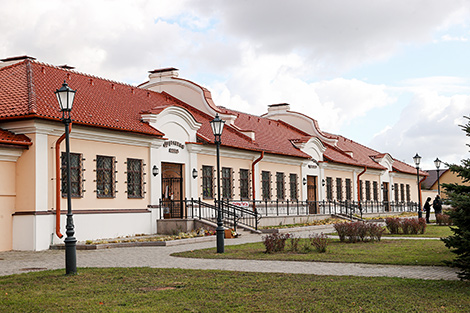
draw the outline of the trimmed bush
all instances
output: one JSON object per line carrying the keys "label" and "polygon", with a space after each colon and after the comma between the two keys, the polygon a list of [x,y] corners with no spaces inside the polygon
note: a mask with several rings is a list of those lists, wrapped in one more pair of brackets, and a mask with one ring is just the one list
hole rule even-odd
{"label": "trimmed bush", "polygon": [[370,235],[372,241],[380,241],[382,236],[386,229],[374,223],[368,223],[369,227],[369,231]]}
{"label": "trimmed bush", "polygon": [[288,233],[284,234],[277,233],[275,233],[262,237],[266,250],[265,253],[272,253],[284,251],[286,240],[292,236]]}
{"label": "trimmed bush", "polygon": [[441,213],[436,215],[436,223],[440,226],[449,226],[453,225],[449,215],[445,213]]}
{"label": "trimmed bush", "polygon": [[397,218],[389,217],[385,219],[386,227],[389,230],[390,234],[398,234],[400,229],[400,225],[401,223],[400,218]]}
{"label": "trimmed bush", "polygon": [[314,246],[317,252],[322,253],[326,252],[327,247],[329,243],[329,241],[328,236],[322,233],[320,234],[314,233],[316,234],[313,234],[309,235],[309,240],[312,246]]}
{"label": "trimmed bush", "polygon": [[361,241],[365,242],[368,241],[380,241],[382,235],[385,230],[384,228],[374,223],[356,222],[352,222],[350,223],[342,223],[334,224],[334,227],[338,234],[341,242],[346,242],[353,243]]}

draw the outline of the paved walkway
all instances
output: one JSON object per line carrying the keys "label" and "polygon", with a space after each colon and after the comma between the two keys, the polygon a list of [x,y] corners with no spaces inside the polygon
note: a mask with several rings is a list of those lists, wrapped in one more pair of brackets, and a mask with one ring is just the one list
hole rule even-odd
{"label": "paved walkway", "polygon": [[[216,260],[181,258],[169,256],[173,253],[184,251],[215,247],[215,241],[201,242],[175,246],[118,248],[98,250],[77,250],[77,267],[142,267],[165,268],[204,269],[259,272],[299,273],[321,275],[346,275],[376,277],[378,276],[444,280],[458,280],[455,269],[444,267],[375,265],[350,263],[305,262],[279,261],[233,260]],[[39,252],[23,251],[0,252],[0,276],[39,270],[65,268],[65,250],[48,250]],[[258,235],[245,235],[238,238],[225,240],[226,245],[260,241],[262,236]],[[297,232],[301,237],[313,232],[328,232],[331,228],[323,226],[310,228],[310,230]]]}

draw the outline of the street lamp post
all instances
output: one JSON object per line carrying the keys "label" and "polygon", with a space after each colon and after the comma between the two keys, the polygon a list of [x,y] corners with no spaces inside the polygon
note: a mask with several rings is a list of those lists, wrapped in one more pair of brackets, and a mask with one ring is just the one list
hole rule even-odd
{"label": "street lamp post", "polygon": [[220,151],[221,137],[225,121],[219,118],[218,114],[216,114],[215,118],[210,122],[215,139],[217,155],[217,226],[216,231],[217,249],[217,253],[224,253],[224,230],[222,220],[221,200],[220,183]]}
{"label": "street lamp post", "polygon": [[437,157],[436,160],[434,162],[435,165],[437,170],[438,186],[438,195],[440,195],[440,175],[439,171],[441,163],[441,159],[440,161]]}
{"label": "street lamp post", "polygon": [[422,217],[421,204],[420,188],[419,181],[419,168],[421,157],[417,152],[413,159],[416,166],[417,172],[417,179],[418,197],[418,217],[420,218]]}
{"label": "street lamp post", "polygon": [[66,169],[67,203],[66,239],[64,240],[65,244],[66,272],[67,275],[77,273],[76,262],[76,241],[73,220],[71,196],[70,158],[69,126],[71,122],[71,111],[76,91],[72,90],[65,81],[64,82],[61,88],[55,91],[56,96],[62,112],[62,121],[65,125],[66,153]]}

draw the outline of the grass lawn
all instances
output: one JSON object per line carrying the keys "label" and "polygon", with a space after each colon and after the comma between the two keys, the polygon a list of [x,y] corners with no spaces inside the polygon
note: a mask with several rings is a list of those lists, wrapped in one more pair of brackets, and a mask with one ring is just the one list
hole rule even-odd
{"label": "grass lawn", "polygon": [[231,246],[225,246],[225,254],[217,254],[215,248],[190,251],[173,254],[176,256],[198,258],[215,258],[273,260],[302,261],[343,262],[378,264],[409,265],[422,265],[445,266],[444,261],[450,261],[456,256],[439,240],[390,240],[383,239],[379,242],[375,242],[343,243],[338,240],[332,239],[328,245],[326,253],[319,253],[315,251],[307,253],[294,253],[288,250],[288,244],[286,244],[286,251],[278,253],[269,254],[265,253],[265,248],[262,242]]}
{"label": "grass lawn", "polygon": [[381,277],[377,278],[324,276],[294,274],[258,273],[169,269],[131,268],[85,269],[80,267],[76,276],[65,276],[62,270],[38,272],[0,277],[0,312],[57,312],[61,311],[78,312],[212,312],[216,310],[222,312],[303,312],[307,311],[320,312],[467,312],[470,305],[470,283],[458,281],[436,281]]}

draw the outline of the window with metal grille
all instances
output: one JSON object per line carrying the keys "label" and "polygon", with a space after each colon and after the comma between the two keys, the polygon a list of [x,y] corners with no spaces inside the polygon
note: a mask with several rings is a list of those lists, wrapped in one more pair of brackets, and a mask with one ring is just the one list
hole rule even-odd
{"label": "window with metal grille", "polygon": [[143,198],[143,172],[142,168],[143,162],[139,159],[127,159],[127,190],[128,198]]}
{"label": "window with metal grille", "polygon": [[270,177],[271,175],[269,171],[262,171],[262,194],[263,200],[270,200],[271,198],[271,186]]}
{"label": "window with metal grille", "polygon": [[347,178],[345,180],[345,188],[346,196],[346,200],[352,200],[352,194],[351,183],[351,179]]}
{"label": "window with metal grille", "polygon": [[96,163],[97,161],[96,178],[96,182],[97,198],[111,198],[115,196],[115,166],[114,157],[104,156],[97,156]]}
{"label": "window with metal grille", "polygon": [[378,201],[378,184],[375,180],[373,183],[373,199],[374,201]]}
{"label": "window with metal grille", "polygon": [[336,178],[336,198],[338,201],[342,201],[343,197],[342,196],[342,179],[340,178]]}
{"label": "window with metal grille", "polygon": [[366,195],[366,199],[367,201],[371,200],[371,190],[370,181],[366,181],[365,191]]}
{"label": "window with metal grille", "polygon": [[[70,168],[71,190],[71,197],[82,197],[82,155],[75,153],[70,153]],[[66,159],[66,152],[61,152],[61,183],[62,197],[66,197],[68,192],[67,187],[67,182]]]}
{"label": "window with metal grille", "polygon": [[203,178],[202,176],[203,184],[203,198],[206,199],[213,199],[214,196],[213,191],[213,167],[211,166],[203,166],[202,169]]}
{"label": "window with metal grille", "polygon": [[239,175],[240,173],[240,195],[241,199],[249,199],[249,170],[245,169],[240,169]]}
{"label": "window with metal grille", "polygon": [[406,184],[406,201],[409,202],[411,201],[410,190],[410,185],[408,184]]}
{"label": "window with metal grille", "polygon": [[291,173],[289,178],[290,194],[290,198],[291,200],[295,200],[298,199],[298,194],[297,190],[298,182],[298,178],[297,174],[293,173]]}
{"label": "window with metal grille", "polygon": [[276,185],[277,199],[281,200],[285,199],[285,184],[284,173],[280,172],[276,172]]}
{"label": "window with metal grille", "polygon": [[222,170],[222,198],[225,199],[232,199],[232,169],[223,167]]}
{"label": "window with metal grille", "polygon": [[395,202],[399,202],[399,186],[396,182],[394,185],[394,196]]}
{"label": "window with metal grille", "polygon": [[326,184],[327,200],[332,201],[333,199],[333,192],[332,179],[331,177],[327,177],[326,180]]}
{"label": "window with metal grille", "polygon": [[405,200],[405,195],[404,184],[400,184],[400,191],[401,201],[404,202]]}

